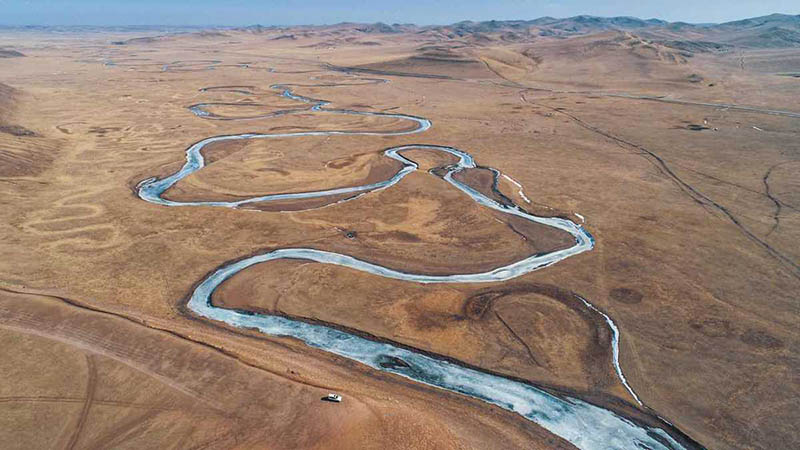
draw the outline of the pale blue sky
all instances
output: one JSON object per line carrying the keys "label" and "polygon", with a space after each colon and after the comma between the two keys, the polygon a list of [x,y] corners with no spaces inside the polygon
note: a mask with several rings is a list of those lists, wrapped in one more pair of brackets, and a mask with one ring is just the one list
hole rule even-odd
{"label": "pale blue sky", "polygon": [[643,18],[659,18],[671,21],[704,22],[719,22],[775,13],[800,14],[800,0],[539,0],[501,0],[487,1],[465,0],[454,1],[428,0],[411,1],[405,0],[341,0],[335,1],[313,0],[137,0],[0,0],[0,25],[251,25],[331,24],[343,21],[432,24],[446,24],[464,20],[512,19],[529,19],[545,16],[564,17],[582,14],[605,16],[627,15]]}

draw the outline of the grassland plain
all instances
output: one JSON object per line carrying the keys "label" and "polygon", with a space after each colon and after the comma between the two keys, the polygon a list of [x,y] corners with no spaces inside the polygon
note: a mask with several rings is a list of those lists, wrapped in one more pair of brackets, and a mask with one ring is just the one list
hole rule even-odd
{"label": "grassland plain", "polygon": [[[253,447],[570,448],[568,443],[514,414],[473,399],[423,386],[307,347],[292,339],[271,337],[194,318],[182,307],[196,283],[221,264],[264,250],[300,246],[335,251],[415,273],[457,273],[484,270],[568,245],[568,237],[545,227],[526,226],[480,207],[428,170],[453,161],[418,149],[408,155],[423,167],[393,187],[345,203],[310,202],[249,209],[160,207],[139,200],[135,188],[142,179],[174,173],[184,162],[186,147],[212,135],[326,130],[403,130],[410,125],[394,118],[332,115],[310,110],[274,115],[295,105],[269,86],[292,83],[298,95],[330,101],[333,108],[429,117],[432,129],[410,136],[328,136],[226,143],[208,149],[208,167],[179,182],[166,195],[175,200],[218,199],[359,185],[387,178],[398,166],[380,154],[385,148],[412,143],[453,146],[469,152],[480,165],[500,169],[499,193],[535,214],[583,220],[597,242],[593,250],[505,283],[425,286],[305,261],[279,261],[253,267],[229,279],[214,296],[215,304],[331,324],[575,395],[646,421],[656,413],[708,448],[789,448],[798,446],[798,293],[800,289],[800,187],[798,183],[800,118],[763,111],[792,110],[800,93],[798,79],[776,74],[796,71],[800,51],[772,49],[686,55],[628,32],[607,32],[561,39],[476,42],[409,33],[372,34],[336,27],[296,31],[193,33],[110,45],[131,35],[3,33],[0,42],[25,56],[0,59],[0,240],[0,338],[8,352],[0,410],[0,438],[21,448],[63,446]],[[619,325],[621,369],[645,405],[639,408],[614,371],[607,323],[574,301],[574,293],[591,301]],[[463,174],[469,184],[491,193],[491,178],[479,171]],[[227,121],[196,116],[187,107],[214,102],[207,110]],[[341,406],[318,402],[330,390],[346,395]]]}

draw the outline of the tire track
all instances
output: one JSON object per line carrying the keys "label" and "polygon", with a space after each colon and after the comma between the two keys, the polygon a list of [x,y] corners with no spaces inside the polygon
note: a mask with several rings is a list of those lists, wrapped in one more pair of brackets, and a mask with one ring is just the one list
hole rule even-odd
{"label": "tire track", "polygon": [[775,207],[772,218],[774,222],[772,227],[765,237],[769,237],[773,232],[777,230],[780,224],[780,215],[784,206],[786,206],[794,210],[796,209],[790,205],[786,205],[771,192],[771,187],[769,183],[769,179],[774,169],[786,164],[797,162],[793,160],[791,161],[786,161],[775,164],[768,169],[762,178],[765,190],[764,193],[773,203]]}
{"label": "tire track", "polygon": [[158,415],[162,411],[154,410],[150,410],[142,414],[126,420],[95,440],[92,444],[92,448],[103,449],[107,449],[116,448],[127,440],[133,435],[135,431],[148,423]]}
{"label": "tire track", "polygon": [[[0,398],[0,403],[62,403],[66,404],[85,403],[86,397],[39,396],[10,396]],[[94,399],[92,401],[93,405],[114,406],[123,408],[142,409],[162,411],[177,411],[181,408],[176,408],[140,403],[112,400]]]}
{"label": "tire track", "polygon": [[0,308],[0,327],[38,336],[50,339],[80,348],[90,352],[108,357],[154,378],[164,384],[196,400],[222,415],[226,415],[224,408],[214,400],[207,398],[204,394],[173,380],[168,376],[149,368],[145,362],[150,358],[152,352],[141,348],[131,349],[118,342],[112,342],[103,336],[87,331],[62,324],[53,325],[41,321],[36,315]]}
{"label": "tire track", "polygon": [[502,317],[498,311],[494,310],[495,315],[498,319],[505,327],[515,339],[523,345],[527,352],[531,360],[536,366],[540,367],[544,367],[537,359],[532,349],[522,338]]}
{"label": "tire track", "polygon": [[666,162],[663,158],[653,151],[590,124],[572,114],[545,104],[533,102],[525,97],[524,90],[521,94],[523,99],[527,103],[544,108],[565,116],[581,127],[638,151],[637,153],[644,157],[660,172],[669,179],[698,204],[714,208],[721,213],[749,239],[764,250],[782,265],[787,268],[793,277],[800,279],[800,265],[756,235],[748,228],[726,207],[718,203],[678,176]]}
{"label": "tire track", "polygon": [[[301,385],[324,390],[332,390],[333,386],[315,383],[295,376],[290,376],[283,372],[269,369],[243,359],[235,353],[220,346],[205,342],[201,340],[170,329],[161,327],[142,319],[122,313],[97,308],[76,300],[43,292],[29,292],[0,287],[0,291],[25,296],[38,296],[61,302],[69,306],[101,315],[123,320],[128,323],[148,329],[158,333],[164,333],[187,343],[197,345],[218,354],[234,360],[239,364],[297,383]],[[210,325],[215,328],[233,332],[240,335],[247,335],[239,331],[212,323]],[[3,326],[4,312],[8,311],[0,307],[0,326]],[[124,361],[120,361],[124,364],[131,365]]]}
{"label": "tire track", "polygon": [[92,355],[88,354],[85,357],[87,368],[87,383],[85,399],[77,424],[66,447],[69,450],[73,449],[77,443],[85,426],[93,402],[93,398],[96,390],[97,374],[95,363]]}

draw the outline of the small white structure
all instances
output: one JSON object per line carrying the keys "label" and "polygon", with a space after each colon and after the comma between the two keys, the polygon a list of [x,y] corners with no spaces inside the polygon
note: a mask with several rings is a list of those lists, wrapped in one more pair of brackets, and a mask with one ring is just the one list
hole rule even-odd
{"label": "small white structure", "polygon": [[325,398],[325,400],[333,402],[340,402],[342,401],[342,397],[338,394],[333,393],[329,393]]}

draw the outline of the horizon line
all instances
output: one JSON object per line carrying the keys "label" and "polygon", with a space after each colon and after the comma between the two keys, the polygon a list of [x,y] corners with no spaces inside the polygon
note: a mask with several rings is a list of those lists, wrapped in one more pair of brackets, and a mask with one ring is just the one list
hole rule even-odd
{"label": "horizon line", "polygon": [[383,24],[393,26],[440,27],[456,25],[467,22],[479,23],[488,22],[526,22],[544,19],[565,20],[583,17],[589,18],[610,19],[626,18],[644,21],[661,21],[664,25],[675,24],[686,24],[699,26],[708,25],[717,25],[744,20],[774,16],[800,17],[800,14],[782,13],[777,12],[766,15],[746,17],[723,22],[702,22],[670,21],[654,17],[644,19],[636,16],[623,15],[607,16],[585,14],[563,17],[543,16],[527,19],[523,18],[507,19],[465,19],[449,23],[420,24],[412,22],[391,22],[377,21],[371,22],[343,21],[331,23],[276,24],[269,24],[253,23],[245,25],[217,24],[204,24],[200,25],[190,24],[32,24],[8,24],[0,23],[1,28],[25,28],[32,27],[55,28],[82,28],[86,27],[109,28],[213,28],[236,29],[254,27],[277,28],[302,27],[318,27],[342,25],[368,25]]}

